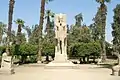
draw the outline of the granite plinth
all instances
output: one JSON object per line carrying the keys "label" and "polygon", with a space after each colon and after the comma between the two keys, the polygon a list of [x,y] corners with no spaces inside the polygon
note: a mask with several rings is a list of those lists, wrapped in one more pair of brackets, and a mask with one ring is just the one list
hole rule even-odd
{"label": "granite plinth", "polygon": [[57,56],[56,56],[55,60],[45,65],[45,68],[50,69],[57,69],[55,68],[64,69],[74,69],[79,68],[77,66],[70,61],[66,59],[63,55],[59,55]]}

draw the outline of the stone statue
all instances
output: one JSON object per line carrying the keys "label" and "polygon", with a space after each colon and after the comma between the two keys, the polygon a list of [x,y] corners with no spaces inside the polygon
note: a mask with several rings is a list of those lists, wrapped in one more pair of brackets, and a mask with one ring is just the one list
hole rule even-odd
{"label": "stone statue", "polygon": [[66,19],[66,15],[64,14],[56,14],[55,17],[55,35],[57,46],[56,44],[55,51],[55,58],[56,56],[61,54],[62,55],[67,59],[67,54],[66,50],[67,46],[67,37],[66,39],[67,35],[67,28]]}
{"label": "stone statue", "polygon": [[7,53],[5,51],[2,55],[1,70],[0,68],[0,70],[5,72],[6,71],[11,74],[12,74],[16,73],[14,71],[14,69],[12,65],[13,64],[12,61],[12,57],[7,55]]}
{"label": "stone statue", "polygon": [[54,61],[51,62],[44,67],[47,68],[77,68],[72,62],[67,59],[67,28],[66,19],[66,15],[64,14],[56,14],[55,17],[54,22],[55,24],[54,29],[55,27],[55,35],[56,41],[55,52],[55,56]]}

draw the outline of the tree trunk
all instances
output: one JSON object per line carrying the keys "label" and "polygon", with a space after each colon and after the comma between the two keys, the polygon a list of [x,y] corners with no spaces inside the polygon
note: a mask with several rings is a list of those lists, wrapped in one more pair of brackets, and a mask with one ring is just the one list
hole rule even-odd
{"label": "tree trunk", "polygon": [[102,2],[100,6],[101,12],[101,25],[102,29],[101,34],[102,32],[101,36],[102,44],[102,62],[106,61],[106,51],[105,47],[106,49],[105,44],[105,32],[106,22],[107,8],[105,4],[104,5],[104,0],[103,3]]}
{"label": "tree trunk", "polygon": [[86,58],[84,55],[83,59],[83,63],[86,63],[85,57]]}
{"label": "tree trunk", "polygon": [[10,0],[9,2],[9,6],[8,19],[8,26],[7,39],[7,46],[6,51],[8,54],[9,56],[10,52],[9,50],[10,44],[9,46],[11,39],[11,32],[12,24],[13,12],[14,5],[15,1],[14,0]]}
{"label": "tree trunk", "polygon": [[41,61],[41,54],[42,50],[41,52],[42,48],[42,32],[44,20],[44,16],[45,8],[45,0],[41,0],[41,6],[40,15],[39,28],[39,33],[38,31],[39,34],[38,39],[39,37],[39,41],[38,48],[39,48],[38,55],[38,61]]}
{"label": "tree trunk", "polygon": [[21,37],[22,25],[20,24],[18,24],[17,37],[17,44],[20,45],[21,43]]}
{"label": "tree trunk", "polygon": [[89,56],[87,56],[87,63],[89,63]]}
{"label": "tree trunk", "polygon": [[26,57],[26,55],[22,55],[21,58],[22,65],[23,64],[27,63],[26,62],[27,55]]}
{"label": "tree trunk", "polygon": [[47,20],[46,31],[49,37],[50,33],[49,35],[50,31],[50,15],[49,17],[50,11],[48,11],[47,14]]}
{"label": "tree trunk", "polygon": [[102,47],[102,61],[105,62],[106,60],[106,55],[105,42],[105,34],[101,35],[103,36]]}
{"label": "tree trunk", "polygon": [[49,56],[50,55],[46,54],[46,61],[49,62]]}
{"label": "tree trunk", "polygon": [[82,63],[82,59],[80,57],[79,62],[80,60],[80,65]]}
{"label": "tree trunk", "polygon": [[95,63],[95,54],[93,58],[93,63]]}

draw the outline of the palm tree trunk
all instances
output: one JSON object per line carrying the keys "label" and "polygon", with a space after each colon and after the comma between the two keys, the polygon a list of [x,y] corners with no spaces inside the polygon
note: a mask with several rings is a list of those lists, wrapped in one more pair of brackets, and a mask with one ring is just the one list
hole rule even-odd
{"label": "palm tree trunk", "polygon": [[15,1],[14,0],[10,0],[9,2],[9,6],[8,19],[8,26],[7,39],[7,46],[6,50],[9,56],[10,52],[9,50],[8,50],[10,45],[8,44],[10,44],[11,36],[11,32],[12,24],[13,12],[14,5]]}
{"label": "palm tree trunk", "polygon": [[50,29],[50,17],[48,15],[47,19],[47,23],[46,30],[49,37]]}
{"label": "palm tree trunk", "polygon": [[18,24],[18,28],[17,35],[17,45],[20,45],[21,43],[21,37],[22,25],[20,24]]}
{"label": "palm tree trunk", "polygon": [[105,44],[105,32],[106,22],[107,8],[105,4],[104,5],[104,1],[102,5],[101,3],[100,9],[101,7],[101,18],[102,32],[101,36],[102,40],[102,60],[103,62],[106,61],[106,57],[107,59],[106,55],[106,51],[105,47],[106,49]]}
{"label": "palm tree trunk", "polygon": [[103,56],[102,54],[103,58],[102,56],[102,61],[106,61],[106,57],[107,59],[106,54],[105,43],[105,38],[103,42],[102,41],[103,51]]}
{"label": "palm tree trunk", "polygon": [[44,20],[45,7],[45,0],[41,0],[41,6],[40,15],[39,28],[39,33],[38,31],[39,35],[39,40],[38,49],[39,47],[38,56],[38,61],[41,61],[41,57],[42,47],[42,32]]}

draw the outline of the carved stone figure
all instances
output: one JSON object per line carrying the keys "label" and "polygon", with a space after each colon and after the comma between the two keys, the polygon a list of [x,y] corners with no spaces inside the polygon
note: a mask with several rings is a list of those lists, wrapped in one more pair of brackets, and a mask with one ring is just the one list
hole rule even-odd
{"label": "carved stone figure", "polygon": [[12,60],[12,57],[7,55],[7,53],[5,51],[2,55],[1,70],[0,68],[0,70],[4,72],[8,71],[7,72],[7,73],[14,74],[15,72],[14,73],[14,68],[12,67],[12,63],[13,65],[11,58]]}
{"label": "carved stone figure", "polygon": [[67,35],[67,28],[66,19],[66,15],[64,14],[56,14],[55,19],[55,36],[57,43],[56,41],[57,44],[55,48],[55,58],[57,55],[61,55],[60,54],[64,56],[66,60],[67,58],[67,54],[66,50],[67,44],[67,37],[66,39]]}
{"label": "carved stone figure", "polygon": [[56,41],[55,52],[55,56],[54,61],[51,62],[44,67],[47,68],[77,68],[71,61],[67,60],[67,28],[66,19],[66,15],[64,14],[56,14],[55,17],[54,22],[55,24],[54,29],[55,27],[55,35]]}

